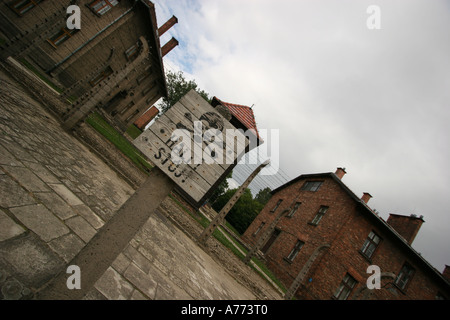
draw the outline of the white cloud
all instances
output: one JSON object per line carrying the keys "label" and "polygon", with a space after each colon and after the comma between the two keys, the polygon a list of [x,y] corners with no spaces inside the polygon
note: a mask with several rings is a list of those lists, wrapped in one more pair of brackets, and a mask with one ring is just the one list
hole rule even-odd
{"label": "white cloud", "polygon": [[[401,1],[331,0],[312,1],[212,0],[194,1],[156,1],[158,19],[163,22],[175,14],[180,22],[169,31],[167,37],[174,35],[181,44],[163,59],[187,73],[206,91],[226,101],[254,106],[258,127],[267,129],[280,128],[280,167],[293,178],[303,173],[334,171],[337,166],[345,166],[348,172],[344,181],[357,195],[368,190],[374,197],[370,203],[386,218],[391,213],[424,215],[426,221],[414,244],[423,252],[428,251],[430,261],[440,269],[446,263],[450,263],[450,254],[443,244],[449,243],[448,228],[441,227],[450,225],[450,217],[446,212],[450,204],[449,195],[450,161],[449,141],[450,61],[450,43],[447,38],[450,27],[450,5],[445,1],[405,0]],[[381,30],[368,30],[366,26],[367,8],[371,3],[381,7]],[[430,251],[431,247],[439,247],[439,252]]]}

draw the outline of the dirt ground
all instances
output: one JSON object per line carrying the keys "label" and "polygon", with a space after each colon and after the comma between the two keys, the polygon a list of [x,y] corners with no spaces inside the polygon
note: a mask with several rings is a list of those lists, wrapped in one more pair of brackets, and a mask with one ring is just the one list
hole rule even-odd
{"label": "dirt ground", "polygon": [[[199,245],[202,249],[219,262],[239,283],[243,285],[253,292],[258,299],[265,300],[277,300],[282,299],[281,294],[270,284],[258,274],[252,268],[245,264],[233,253],[229,249],[225,247],[212,236],[207,241],[206,245]],[[176,225],[195,242],[203,230],[202,226],[183,210],[171,198],[167,198],[161,205],[162,212]]]}

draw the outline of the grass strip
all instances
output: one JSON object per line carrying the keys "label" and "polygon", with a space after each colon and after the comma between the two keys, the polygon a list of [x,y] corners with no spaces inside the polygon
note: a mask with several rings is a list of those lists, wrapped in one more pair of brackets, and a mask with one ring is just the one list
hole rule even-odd
{"label": "grass strip", "polygon": [[153,168],[140,153],[135,146],[131,144],[128,140],[106,121],[101,115],[96,112],[93,112],[87,117],[86,122],[111,142],[125,155],[140,169],[144,172],[148,174],[151,170]]}

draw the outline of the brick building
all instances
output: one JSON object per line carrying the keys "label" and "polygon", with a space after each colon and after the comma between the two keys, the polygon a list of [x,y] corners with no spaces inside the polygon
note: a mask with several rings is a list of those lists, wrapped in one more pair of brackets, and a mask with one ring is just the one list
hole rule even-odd
{"label": "brick building", "polygon": [[[372,196],[365,192],[360,199],[341,180],[345,173],[345,169],[339,168],[335,173],[305,174],[298,177],[272,191],[271,199],[243,235],[243,240],[252,246],[258,245],[267,262],[268,266],[289,289],[287,294],[302,299],[450,299],[449,266],[442,274],[429,264],[411,245],[423,221],[423,217],[397,215],[392,213],[386,222],[366,204]],[[367,280],[373,271],[368,273],[367,268],[371,265],[379,266],[381,273],[381,289],[368,290],[366,286]]]}
{"label": "brick building", "polygon": [[138,128],[142,130],[144,130],[147,125],[148,124],[158,115],[159,111],[159,109],[154,106],[153,106],[149,109],[133,123]]}
{"label": "brick building", "polygon": [[[56,87],[67,108],[59,114],[66,128],[72,128],[96,107],[119,129],[123,131],[132,124],[151,106],[160,98],[167,95],[167,91],[162,58],[179,43],[173,38],[161,47],[159,37],[178,21],[174,16],[158,29],[154,5],[150,0],[83,0],[75,1],[7,0],[0,3],[0,56],[3,61],[10,57],[25,64]],[[65,23],[68,18],[67,9],[71,4],[80,7],[81,29],[69,29]]]}

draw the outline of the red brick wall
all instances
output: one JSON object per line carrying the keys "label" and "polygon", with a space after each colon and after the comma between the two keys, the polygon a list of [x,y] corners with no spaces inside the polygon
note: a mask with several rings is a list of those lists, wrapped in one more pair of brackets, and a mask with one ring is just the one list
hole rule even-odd
{"label": "red brick wall", "polygon": [[[398,274],[406,260],[416,270],[405,292],[393,289],[374,290],[374,298],[381,299],[434,299],[438,291],[450,298],[449,286],[443,285],[442,280],[436,279],[417,257],[408,250],[403,243],[390,232],[379,218],[371,215],[352,198],[348,194],[334,179],[325,175],[320,189],[315,192],[299,190],[306,180],[301,180],[283,189],[272,196],[268,203],[242,236],[243,240],[249,244],[253,245],[279,213],[292,206],[298,201],[302,203],[292,218],[282,217],[276,227],[282,231],[266,254],[267,265],[281,281],[288,288],[316,248],[326,243],[331,245],[330,249],[325,249],[322,255],[318,257],[310,269],[297,293],[297,297],[304,299],[331,299],[346,273],[350,273],[358,282],[349,298],[360,288],[365,285],[369,276],[366,272],[368,265],[378,265],[382,272],[391,272]],[[371,231],[375,232],[383,239],[369,261],[360,251]],[[292,263],[285,260],[298,240],[305,242],[299,253]],[[330,207],[317,226],[310,224],[321,205]],[[284,200],[274,214],[270,211],[280,198]],[[265,222],[265,226],[255,237],[253,234],[262,222]],[[383,280],[382,285],[393,287],[387,283],[393,280]]]}
{"label": "red brick wall", "polygon": [[408,243],[411,244],[415,238],[423,222],[422,218],[418,218],[410,216],[405,216],[390,214],[389,219],[388,217],[387,223],[391,225],[401,236],[405,238]]}

